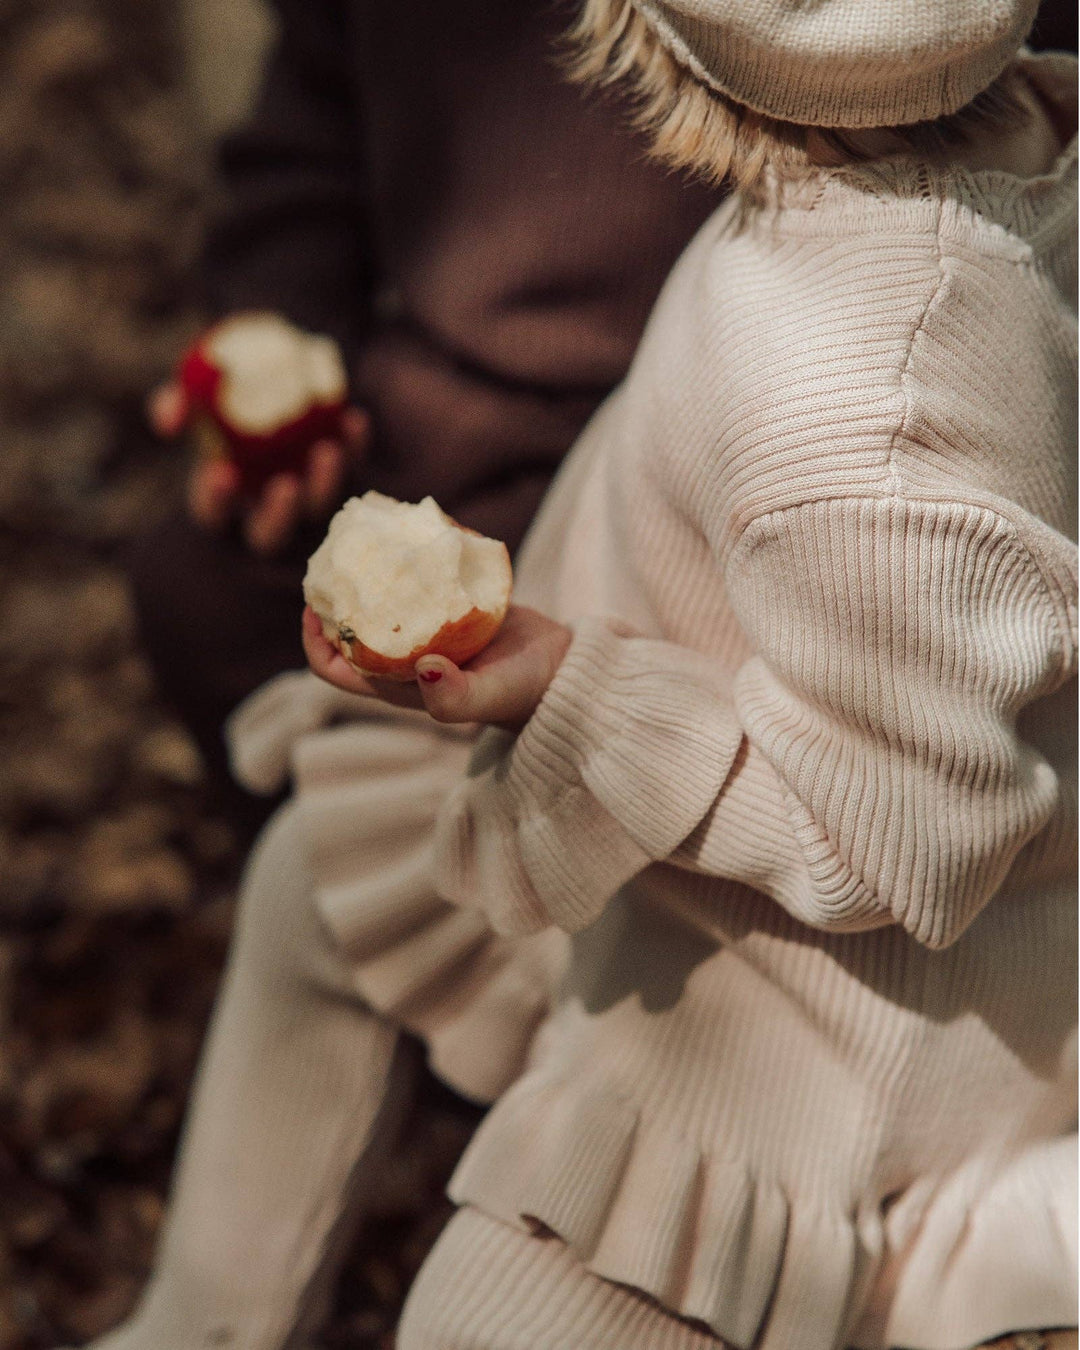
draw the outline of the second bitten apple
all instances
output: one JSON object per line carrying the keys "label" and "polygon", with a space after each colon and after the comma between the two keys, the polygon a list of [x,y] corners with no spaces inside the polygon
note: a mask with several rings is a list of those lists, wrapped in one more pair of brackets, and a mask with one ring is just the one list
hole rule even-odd
{"label": "second bitten apple", "polygon": [[206,458],[228,458],[237,466],[244,495],[255,496],[273,475],[303,472],[311,446],[323,439],[340,439],[347,402],[347,378],[340,352],[332,338],[304,332],[276,314],[252,311],[235,314],[210,327],[183,355],[177,373],[189,411],[189,421],[199,454]]}

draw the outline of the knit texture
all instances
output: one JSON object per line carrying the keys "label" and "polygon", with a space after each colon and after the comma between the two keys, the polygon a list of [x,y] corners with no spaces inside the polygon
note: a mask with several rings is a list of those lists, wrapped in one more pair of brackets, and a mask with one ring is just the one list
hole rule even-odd
{"label": "knit texture", "polygon": [[755,110],[788,122],[833,127],[885,127],[933,119],[959,110],[993,82],[1015,55],[1035,18],[1038,0],[878,0],[828,0],[808,6],[803,0],[633,0],[637,8],[675,58],[706,84]]}
{"label": "knit texture", "polygon": [[235,943],[202,1059],[153,1274],[133,1317],[94,1345],[95,1350],[188,1350],[219,1345],[241,1350],[276,1350],[287,1343],[305,1344],[325,1312],[325,1275],[337,1271],[341,1242],[370,1199],[409,1100],[406,1061],[394,1058],[401,1032],[368,1009],[353,987],[350,968],[317,915],[295,807],[289,805],[263,833],[245,875]]}
{"label": "knit texture", "polygon": [[280,675],[247,700],[229,721],[228,732],[234,773],[252,791],[271,793],[293,780],[293,835],[310,878],[310,902],[348,967],[350,987],[372,1011],[423,1040],[432,1070],[464,1096],[483,1103],[494,1099],[521,1073],[535,1029],[548,1012],[567,959],[567,936],[551,927],[522,941],[497,937],[482,914],[455,906],[438,894],[432,875],[433,822],[440,805],[462,774],[476,729],[438,726],[424,713],[390,708],[340,692],[306,672]]}
{"label": "knit texture", "polygon": [[[542,1222],[593,1272],[644,1291],[740,1348],[944,1350],[1017,1328],[1075,1323],[1075,1093],[1076,361],[1074,144],[1044,179],[897,164],[782,185],[744,221],[725,208],[706,225],[669,279],[627,380],[587,428],[526,545],[518,570],[518,598],[575,625],[573,645],[536,714],[518,737],[488,732],[440,815],[436,877],[448,899],[482,911],[505,934],[556,926],[577,935],[561,1004],[536,1041],[528,1071],[491,1112],[454,1178],[453,1196],[510,1223]],[[1026,63],[1049,99],[1068,100],[1076,66],[1056,60]]]}
{"label": "knit texture", "polygon": [[632,1346],[647,1346],[651,1350],[725,1350],[706,1330],[672,1318],[648,1299],[583,1272],[561,1243],[527,1236],[472,1210],[462,1210],[451,1220],[413,1285],[397,1335],[396,1350],[560,1350],[625,1350]]}

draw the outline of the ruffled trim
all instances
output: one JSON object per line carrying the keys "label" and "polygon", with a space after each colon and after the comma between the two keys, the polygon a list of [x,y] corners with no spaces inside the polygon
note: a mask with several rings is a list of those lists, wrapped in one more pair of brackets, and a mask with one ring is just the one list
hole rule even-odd
{"label": "ruffled trim", "polygon": [[682,1316],[700,1321],[733,1346],[769,1350],[835,1350],[880,1249],[880,1223],[860,1224],[842,1213],[792,1205],[781,1184],[754,1175],[743,1162],[707,1156],[698,1146],[648,1125],[631,1102],[603,1089],[582,1094],[563,1084],[525,1078],[501,1100],[482,1125],[451,1180],[450,1194],[457,1203],[468,1203],[510,1224],[548,1228],[566,1241],[592,1273],[643,1290]]}
{"label": "ruffled trim", "polygon": [[372,1007],[426,1042],[433,1071],[464,1095],[481,1102],[491,1101],[521,1073],[535,1029],[550,1010],[554,990],[567,961],[567,938],[552,930],[518,942],[495,936],[481,913],[459,909],[436,894],[432,881],[432,835],[437,809],[465,769],[471,742],[445,734],[423,714],[421,722],[393,717],[334,728],[305,736],[292,751],[300,823],[316,885],[316,905],[350,959],[356,989]]}
{"label": "ruffled trim", "polygon": [[889,1245],[898,1252],[895,1289],[882,1325],[859,1327],[851,1343],[860,1350],[898,1344],[924,1350],[947,1350],[983,1343],[1008,1331],[1077,1325],[1077,1139],[1075,1134],[1034,1142],[1003,1164],[979,1157],[930,1190],[929,1199],[914,1206],[919,1218],[913,1232],[902,1219]]}
{"label": "ruffled trim", "polygon": [[464,906],[484,909],[497,932],[532,933],[552,924],[574,933],[592,924],[622,885],[655,861],[665,860],[702,820],[728,776],[744,735],[712,661],[695,651],[635,635],[613,619],[586,617],[576,623],[573,640],[538,708],[516,739],[494,731],[481,740],[471,777],[461,780],[440,815],[436,844],[440,885],[445,895]]}
{"label": "ruffled trim", "polygon": [[239,783],[253,793],[271,795],[284,787],[289,777],[292,748],[305,734],[340,721],[369,717],[371,704],[340,691],[305,671],[283,673],[268,681],[242,702],[225,723],[225,737],[232,773]]}
{"label": "ruffled trim", "polygon": [[[913,1234],[902,1268],[914,1272],[890,1301],[888,1318],[865,1319],[897,1222],[872,1203],[855,1212],[821,1198],[793,1197],[778,1180],[756,1174],[742,1161],[717,1156],[645,1120],[633,1103],[614,1091],[557,1081],[533,1073],[522,1080],[491,1110],[450,1181],[450,1196],[515,1226],[555,1232],[594,1274],[640,1289],[680,1315],[703,1322],[732,1347],[759,1350],[837,1350],[852,1344],[870,1350],[901,1344],[916,1350],[952,1350],[1018,1327],[1071,1321],[1069,1244],[1047,1236],[1021,1268],[1049,1262],[1030,1286],[1029,1313],[1037,1303],[1042,1315],[1014,1321],[1023,1300],[987,1298],[988,1251],[1011,1263],[1029,1236],[1026,1228],[1001,1231],[993,1214],[1005,1215],[995,1191],[957,1210],[937,1187],[914,1186],[902,1216],[904,1231]],[[1008,1187],[1012,1217],[1031,1218],[1031,1232],[1049,1235],[1059,1228],[1061,1160],[1054,1158],[1032,1194],[1038,1168],[1025,1170],[1026,1189]],[[958,1281],[928,1282],[924,1275],[943,1276],[952,1263],[962,1274]],[[945,1241],[945,1219],[955,1241]],[[1014,1278],[1008,1288],[1027,1287]]]}
{"label": "ruffled trim", "polygon": [[432,884],[432,838],[436,811],[464,772],[475,730],[437,726],[426,713],[395,709],[340,692],[307,673],[289,673],[269,682],[247,700],[229,721],[229,743],[236,775],[254,790],[273,792],[293,776],[301,834],[315,882],[317,908],[350,959],[356,991],[376,1010],[426,1041],[432,1070],[462,1094],[480,1102],[490,1102],[520,1074],[537,1025],[546,1016],[568,957],[568,938],[553,929],[516,942],[495,936],[481,913],[461,910],[437,895]]}

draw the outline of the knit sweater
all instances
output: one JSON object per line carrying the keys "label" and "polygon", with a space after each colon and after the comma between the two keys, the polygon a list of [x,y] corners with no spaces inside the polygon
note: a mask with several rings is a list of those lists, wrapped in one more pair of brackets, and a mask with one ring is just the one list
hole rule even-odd
{"label": "knit sweater", "polygon": [[[574,625],[573,643],[544,700],[519,736],[489,730],[440,814],[435,878],[444,895],[511,935],[558,927],[576,936],[559,1006],[535,1038],[528,1070],[495,1106],[458,1168],[451,1194],[506,1221],[554,1230],[593,1272],[641,1289],[739,1347],[761,1350],[965,1346],[1010,1329],[1075,1323],[1075,777],[1075,142],[1045,177],[892,163],[781,184],[743,221],[732,204],[707,223],[669,278],[627,379],[586,428],[529,538],[518,571],[518,598]],[[1069,102],[1073,64],[1046,58],[1028,67],[1050,102]]]}

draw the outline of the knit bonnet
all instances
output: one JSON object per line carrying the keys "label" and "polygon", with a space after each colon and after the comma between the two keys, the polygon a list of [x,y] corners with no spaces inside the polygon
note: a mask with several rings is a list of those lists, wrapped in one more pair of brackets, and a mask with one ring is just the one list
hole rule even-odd
{"label": "knit bonnet", "polygon": [[1038,0],[631,0],[669,52],[703,83],[755,110],[781,120],[810,125],[851,128],[892,126],[932,119],[957,111],[993,82],[1019,49],[1034,19]]}

